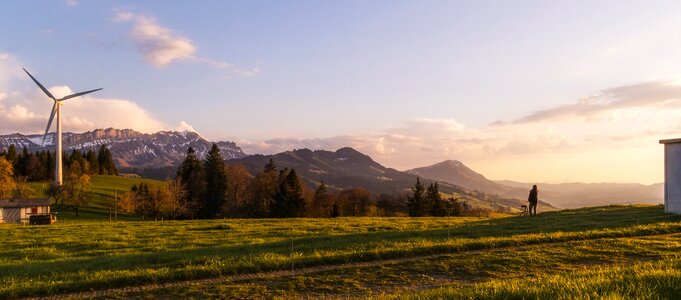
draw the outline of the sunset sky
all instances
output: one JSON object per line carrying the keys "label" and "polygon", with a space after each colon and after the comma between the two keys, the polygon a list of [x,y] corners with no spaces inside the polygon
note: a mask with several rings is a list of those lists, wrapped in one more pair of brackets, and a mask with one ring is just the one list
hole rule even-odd
{"label": "sunset sky", "polygon": [[433,164],[446,159],[457,159],[490,178],[534,182],[662,182],[663,151],[657,140],[681,136],[681,1],[176,1],[69,1],[11,1],[0,3],[0,133],[43,133],[52,104],[21,70],[23,66],[57,95],[103,87],[102,91],[64,104],[64,131],[81,132],[105,127],[130,128],[144,132],[163,130],[193,130],[210,140],[233,140],[248,153],[272,153],[299,148],[335,150],[345,146],[354,147],[384,165],[401,170]]}

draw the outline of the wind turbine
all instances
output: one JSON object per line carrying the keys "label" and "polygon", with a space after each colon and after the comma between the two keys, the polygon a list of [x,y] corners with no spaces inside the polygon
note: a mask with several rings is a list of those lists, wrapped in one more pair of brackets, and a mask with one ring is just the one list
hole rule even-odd
{"label": "wind turbine", "polygon": [[61,186],[63,182],[62,161],[62,140],[61,117],[61,106],[64,100],[66,100],[84,95],[90,93],[101,90],[102,88],[76,93],[57,99],[37,80],[25,69],[23,69],[28,75],[41,89],[46,95],[54,101],[47,127],[42,141],[44,144],[45,138],[50,128],[55,115],[56,113],[57,119],[56,125],[57,129],[56,157],[55,180],[56,185]]}

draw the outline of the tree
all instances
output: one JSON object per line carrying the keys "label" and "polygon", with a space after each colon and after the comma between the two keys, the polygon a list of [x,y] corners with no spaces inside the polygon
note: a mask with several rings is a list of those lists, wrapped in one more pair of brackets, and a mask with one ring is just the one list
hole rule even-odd
{"label": "tree", "polygon": [[263,172],[267,173],[268,172],[276,172],[277,168],[277,167],[274,161],[270,158],[269,160],[264,167],[264,168]]}
{"label": "tree", "polygon": [[228,178],[227,182],[226,205],[222,208],[226,215],[233,216],[241,216],[244,212],[245,205],[250,196],[249,190],[249,186],[253,180],[253,178],[246,168],[239,164],[230,165],[226,163],[225,170],[225,174]]}
{"label": "tree", "polygon": [[205,218],[212,218],[218,215],[221,209],[225,204],[225,196],[227,189],[227,178],[225,174],[225,165],[218,146],[214,143],[207,155],[204,163],[206,183],[206,189],[204,211],[200,214]]}
{"label": "tree", "polygon": [[404,201],[401,200],[397,197],[387,194],[382,193],[378,197],[376,203],[377,208],[381,211],[381,215],[386,216],[395,216],[399,213],[403,212]]}
{"label": "tree", "polygon": [[371,195],[369,191],[363,188],[353,188],[341,191],[338,197],[337,202],[339,202],[342,208],[343,215],[348,216],[364,216],[371,215],[375,214],[375,207],[371,201]]}
{"label": "tree", "polygon": [[453,216],[458,216],[462,215],[463,209],[464,211],[463,203],[458,200],[460,199],[456,199],[452,197],[451,197],[448,199],[451,206],[450,215]]}
{"label": "tree", "polygon": [[90,190],[90,177],[86,174],[79,173],[80,167],[78,161],[73,161],[67,177],[64,183],[63,191],[65,195],[62,197],[74,208],[76,216],[79,216],[79,209],[87,205],[88,203],[88,198],[87,196]]}
{"label": "tree", "polygon": [[14,174],[14,170],[11,162],[4,158],[5,157],[0,157],[0,198],[3,198],[11,196],[15,187]]}
{"label": "tree", "polygon": [[312,209],[312,216],[319,217],[330,217],[332,212],[335,201],[334,196],[328,192],[325,184],[322,180],[320,184],[315,191],[313,198]]}
{"label": "tree", "polygon": [[26,177],[20,177],[15,181],[15,186],[12,197],[15,198],[24,198],[22,199],[29,198],[33,194],[33,190],[27,183]]}
{"label": "tree", "polygon": [[246,215],[250,217],[261,218],[270,216],[273,199],[277,189],[278,184],[276,171],[277,171],[274,161],[270,159],[270,160],[265,166],[262,172],[258,173],[251,182],[248,188],[248,193],[251,197],[245,203],[244,208]]}
{"label": "tree", "polygon": [[289,172],[282,171],[283,178],[280,182],[274,197],[271,213],[273,217],[289,218],[292,217],[302,217],[305,212],[305,198],[303,194],[303,190],[296,172],[292,168]]}
{"label": "tree", "polygon": [[340,204],[337,199],[333,204],[329,210],[329,216],[332,218],[340,217],[342,214],[342,209]]}
{"label": "tree", "polygon": [[118,175],[118,172],[115,166],[112,155],[110,151],[106,146],[107,145],[102,145],[99,150],[98,155],[98,160],[99,174],[104,175]]}
{"label": "tree", "polygon": [[173,180],[169,179],[166,180],[164,188],[165,201],[164,202],[164,213],[168,218],[175,219],[181,218],[186,215],[188,211],[188,207],[185,196],[185,191],[180,180],[177,178]]}
{"label": "tree", "polygon": [[85,156],[86,161],[87,161],[89,166],[89,170],[88,174],[95,175],[96,175],[100,173],[99,160],[97,154],[92,150],[88,150],[88,151]]}
{"label": "tree", "polygon": [[17,152],[16,148],[14,144],[11,144],[8,149],[7,154],[7,160],[12,164],[14,164],[17,158]]}
{"label": "tree", "polygon": [[409,210],[409,215],[412,217],[417,217],[426,216],[430,209],[427,201],[428,201],[424,194],[425,188],[419,177],[417,177],[417,181],[412,189],[412,196],[407,196],[407,206]]}
{"label": "tree", "polygon": [[181,166],[178,168],[177,177],[181,181],[183,189],[185,192],[185,203],[187,204],[188,218],[199,217],[199,211],[203,210],[203,200],[206,190],[206,184],[204,168],[203,164],[199,161],[193,148],[189,147],[187,151],[187,155]]}
{"label": "tree", "polygon": [[449,216],[451,212],[451,206],[447,201],[443,200],[441,195],[439,191],[439,186],[437,182],[431,183],[427,190],[427,197],[428,201],[431,205],[430,214],[433,216],[438,216],[440,217],[445,216]]}

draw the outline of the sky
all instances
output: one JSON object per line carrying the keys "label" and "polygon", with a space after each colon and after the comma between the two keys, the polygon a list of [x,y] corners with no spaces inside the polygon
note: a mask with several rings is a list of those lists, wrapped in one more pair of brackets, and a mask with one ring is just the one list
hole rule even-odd
{"label": "sky", "polygon": [[371,156],[381,164],[401,170],[430,165],[448,159],[459,160],[489,178],[533,182],[636,182],[648,184],[663,181],[663,147],[657,141],[681,136],[681,1],[143,1],[6,1],[0,10],[0,133],[44,133],[52,104],[21,69],[26,68],[57,96],[102,87],[102,91],[68,101],[63,107],[64,131],[79,132],[108,127],[129,128],[148,133],[163,130],[192,130],[213,141],[234,140],[247,154],[267,154],[302,148],[333,150],[349,146]]}

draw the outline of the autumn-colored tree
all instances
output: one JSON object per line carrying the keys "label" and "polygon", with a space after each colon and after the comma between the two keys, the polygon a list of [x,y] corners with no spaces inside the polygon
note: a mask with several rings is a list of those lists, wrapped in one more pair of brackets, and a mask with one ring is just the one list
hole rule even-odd
{"label": "autumn-colored tree", "polygon": [[311,211],[311,216],[316,217],[331,217],[333,210],[333,206],[336,201],[335,196],[328,192],[326,184],[322,180],[320,184],[314,194],[310,211]]}
{"label": "autumn-colored tree", "polygon": [[270,216],[270,213],[274,195],[277,189],[278,181],[276,166],[271,158],[270,160],[265,166],[262,172],[258,173],[251,182],[248,188],[248,194],[250,197],[244,205],[244,211],[246,216],[260,218]]}
{"label": "autumn-colored tree", "polygon": [[251,197],[250,193],[249,186],[254,179],[253,178],[246,168],[239,164],[227,164],[225,167],[225,174],[228,179],[227,183],[226,204],[223,208],[225,215],[237,217],[245,214],[244,207],[247,200]]}
{"label": "autumn-colored tree", "polygon": [[75,211],[75,215],[79,217],[79,211],[81,207],[87,206],[88,202],[88,195],[91,187],[90,178],[88,175],[81,172],[80,165],[77,160],[72,161],[72,162],[61,192],[64,193],[63,198]]}
{"label": "autumn-colored tree", "polygon": [[167,218],[173,219],[177,219],[187,215],[189,208],[188,204],[187,204],[185,195],[186,193],[180,180],[177,178],[175,179],[167,179],[163,188],[164,189],[163,194],[164,198],[163,213]]}
{"label": "autumn-colored tree", "polygon": [[376,211],[375,205],[371,202],[371,195],[369,191],[363,188],[354,188],[341,191],[338,197],[338,201],[342,207],[342,211],[344,216],[364,216],[375,215]]}
{"label": "autumn-colored tree", "polygon": [[12,165],[5,157],[0,157],[0,198],[5,198],[11,196],[15,187],[14,174],[14,170]]}

